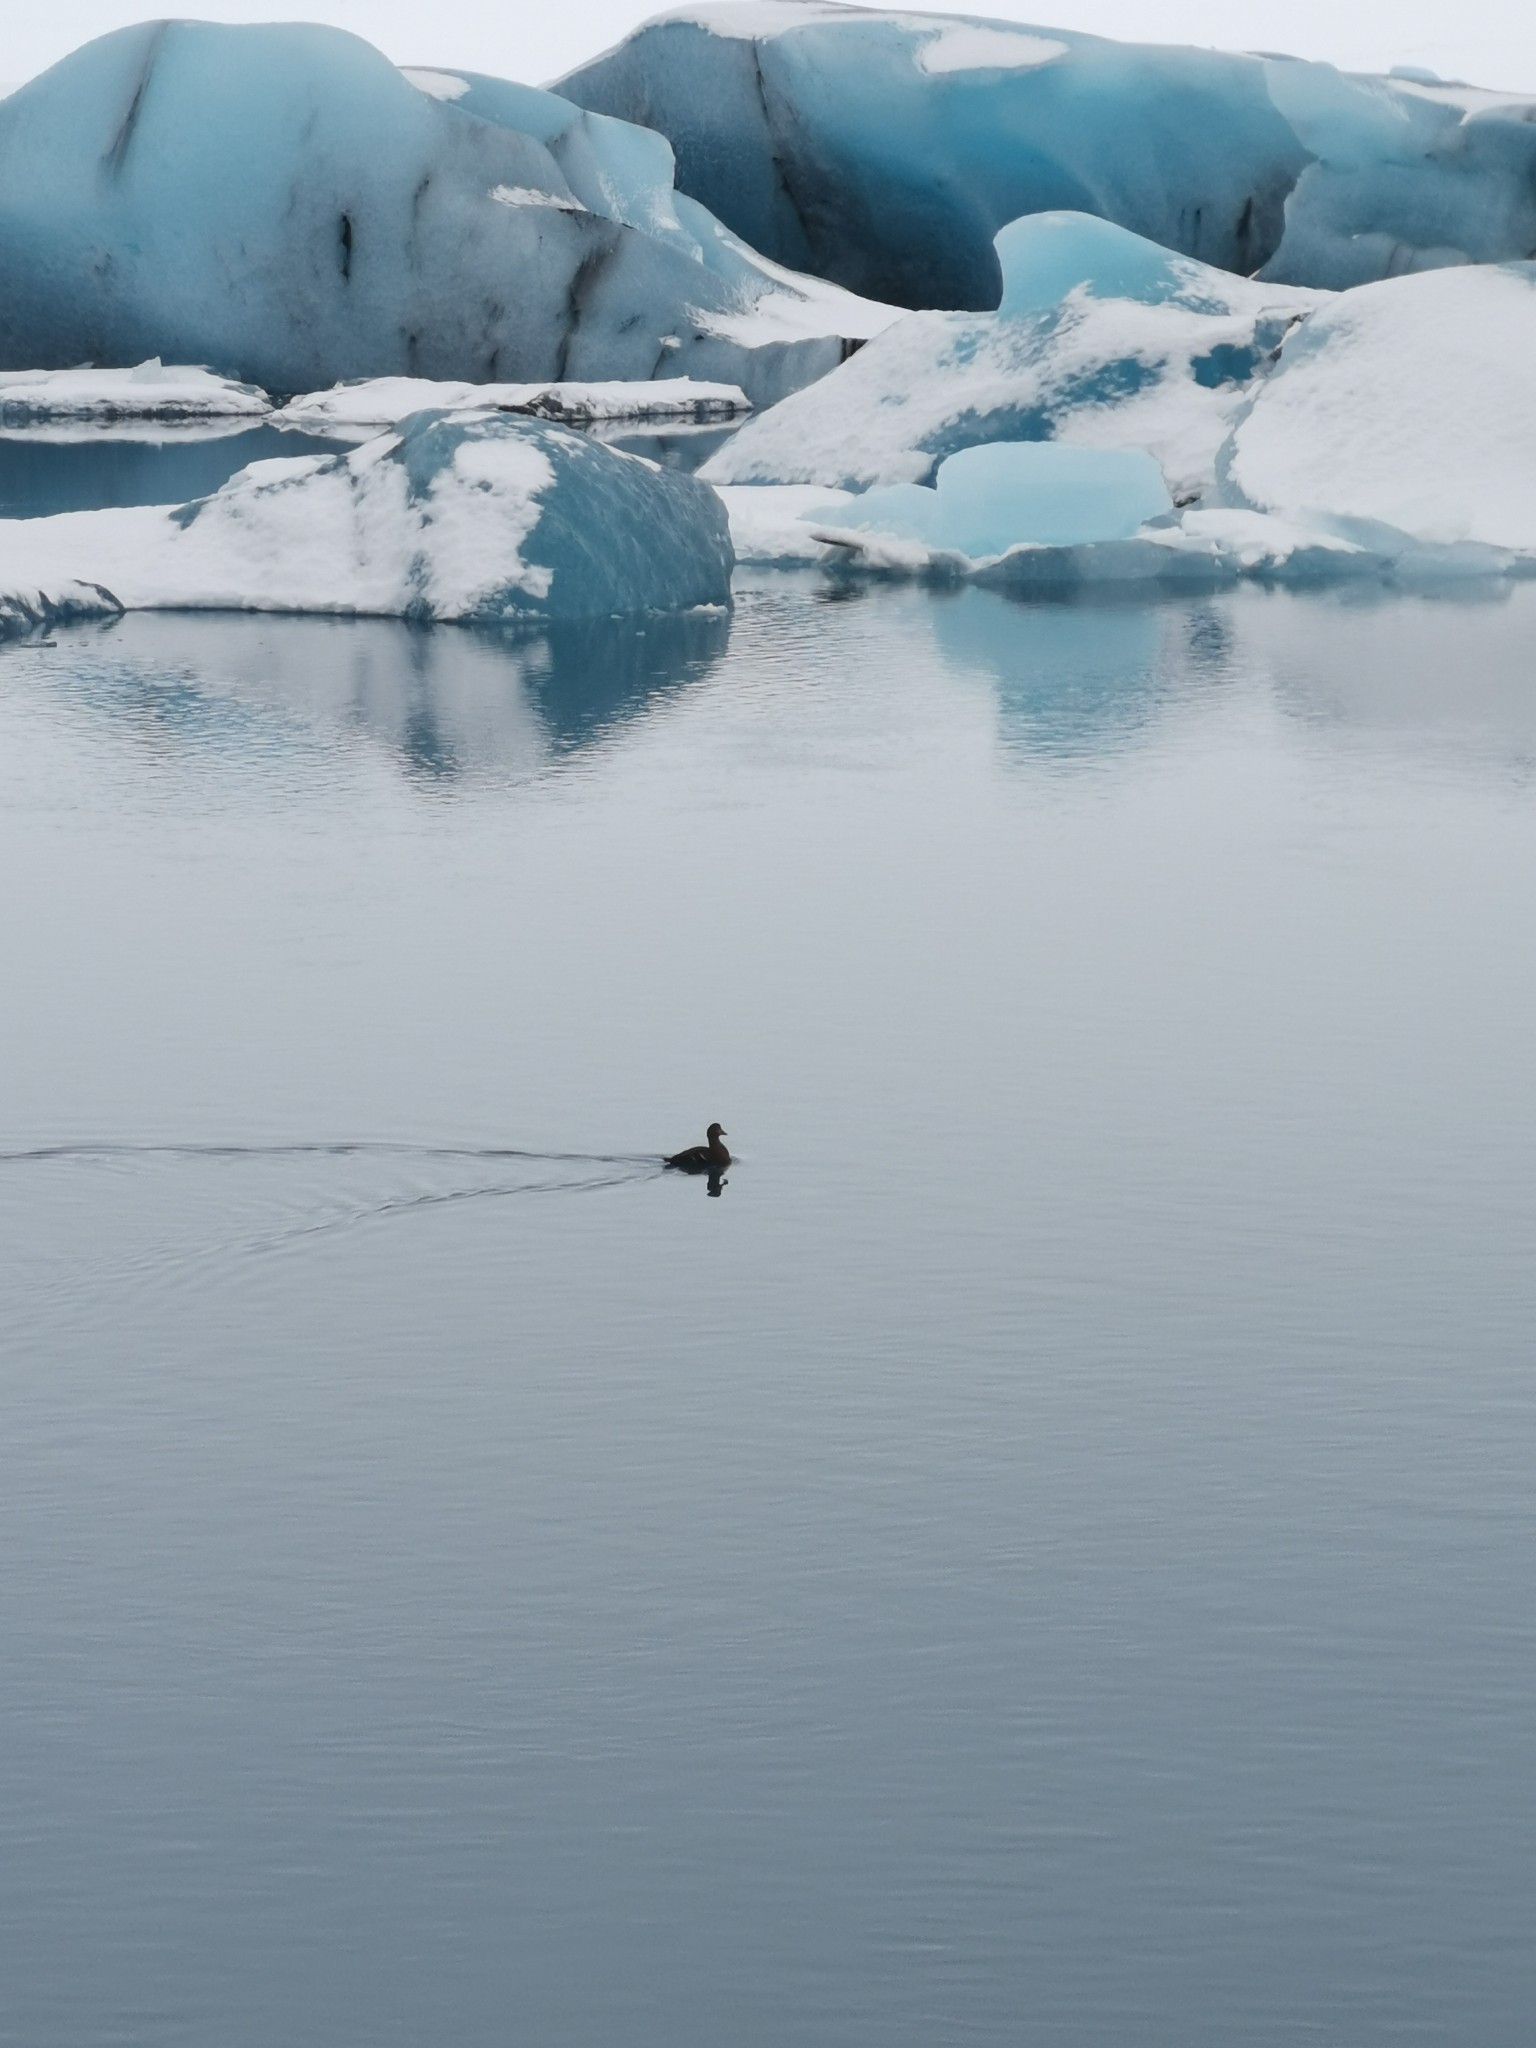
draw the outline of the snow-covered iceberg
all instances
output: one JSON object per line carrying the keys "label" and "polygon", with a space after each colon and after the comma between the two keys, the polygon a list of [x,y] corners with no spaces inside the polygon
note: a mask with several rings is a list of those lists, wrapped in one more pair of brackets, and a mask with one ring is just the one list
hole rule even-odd
{"label": "snow-covered iceberg", "polygon": [[1385,525],[1283,517],[1230,506],[1153,513],[1142,526],[1130,525],[1140,492],[1156,503],[1155,474],[1145,458],[1125,450],[1119,475],[1114,453],[1001,443],[995,451],[974,448],[950,459],[939,472],[993,452],[1024,467],[1029,458],[1062,459],[1064,469],[1076,469],[1072,523],[1056,519],[1049,495],[1016,482],[969,497],[956,477],[946,495],[920,486],[898,486],[819,502],[806,486],[723,487],[739,562],[791,568],[814,563],[845,573],[973,582],[1025,594],[1091,590],[1213,587],[1246,578],[1279,585],[1372,581],[1417,588],[1536,573],[1536,554],[1479,542],[1435,543]]}
{"label": "snow-covered iceberg", "polygon": [[[704,263],[701,207],[675,233],[636,228],[639,190],[601,212],[585,204],[540,136],[419,89],[366,42],[319,25],[230,27],[178,20],[140,24],[89,43],[0,104],[0,364],[24,369],[176,357],[287,395],[346,379],[400,375],[486,382],[696,377],[740,386],[764,403],[830,368],[883,314],[814,279],[802,288],[771,265]],[[645,139],[658,208],[670,190],[663,140]]]}
{"label": "snow-covered iceberg", "polygon": [[913,313],[898,321],[830,375],[751,421],[705,465],[702,474],[718,484],[820,483],[843,488],[930,481],[939,463],[962,448],[1002,440],[1067,442],[1077,446],[1143,448],[1159,462],[1174,497],[1187,501],[1210,489],[1218,449],[1289,328],[1321,302],[1318,294],[1237,279],[1088,215],[1059,213],[1028,215],[996,237],[1004,298],[997,314]]}
{"label": "snow-covered iceberg", "polygon": [[991,241],[1001,226],[1027,212],[1067,209],[1093,213],[1186,255],[1243,274],[1331,288],[1446,263],[1524,258],[1536,249],[1536,101],[1411,78],[1360,78],[1300,60],[1141,44],[975,17],[872,11],[803,0],[699,5],[658,18],[559,83],[559,93],[589,109],[656,127],[676,148],[678,185],[768,257],[905,306],[985,309],[997,304],[1000,281]]}
{"label": "snow-covered iceberg", "polygon": [[[647,381],[526,384],[479,384],[410,378],[385,378],[346,383],[294,399],[275,416],[275,424],[323,432],[327,429],[392,425],[422,410],[497,409],[582,426],[619,421],[675,421],[716,424],[745,414],[752,409],[740,387],[683,378]],[[0,372],[0,404],[4,399],[5,379]]]}
{"label": "snow-covered iceberg", "polygon": [[71,513],[8,525],[0,565],[0,590],[44,619],[40,593],[56,607],[92,585],[108,609],[196,609],[334,613],[496,623],[592,618],[728,603],[733,557],[724,509],[714,492],[691,477],[616,451],[566,428],[498,412],[428,413],[343,455],[271,460],[252,464],[212,496],[183,506]]}
{"label": "snow-covered iceberg", "polygon": [[0,370],[0,426],[20,426],[36,422],[103,421],[143,421],[176,422],[259,418],[273,409],[267,394],[251,385],[224,378],[201,366],[165,365],[157,357],[122,369]]}
{"label": "snow-covered iceberg", "polygon": [[[1086,583],[1377,578],[1408,584],[1536,572],[1536,264],[1456,268],[1393,280],[1326,297],[1288,332],[1264,374],[1233,391],[1230,429],[1210,457],[1202,490],[1173,513],[1152,455],[1171,478],[1161,412],[1099,401],[1055,420],[1056,439],[969,447],[939,464],[934,490],[909,481],[819,503],[806,483],[722,485],[742,557],[796,562],[835,554],[852,568],[969,577],[1024,589]],[[1142,245],[1097,274],[1144,295],[1122,304],[1156,311],[1157,275]],[[1143,466],[1146,493],[1096,490],[1088,462]],[[748,437],[774,428],[772,415],[707,464],[704,473],[753,467]],[[876,446],[891,406],[856,412],[850,445],[863,433]],[[856,363],[784,408],[785,417],[856,369]],[[911,316],[888,340],[942,316]],[[1088,488],[1075,529],[1072,492]],[[1017,304],[1034,303],[1021,278]],[[1049,264],[1033,273],[1047,292]]]}
{"label": "snow-covered iceberg", "polygon": [[1349,290],[1324,306],[1286,341],[1277,368],[1239,419],[1219,459],[1221,494],[1229,501],[1370,543],[1381,528],[1436,548],[1483,547],[1536,551],[1536,263],[1438,271]]}
{"label": "snow-covered iceberg", "polygon": [[32,635],[63,625],[114,618],[122,615],[123,607],[111,593],[98,586],[82,584],[67,576],[47,579],[46,584],[16,580],[6,564],[0,562],[0,640]]}

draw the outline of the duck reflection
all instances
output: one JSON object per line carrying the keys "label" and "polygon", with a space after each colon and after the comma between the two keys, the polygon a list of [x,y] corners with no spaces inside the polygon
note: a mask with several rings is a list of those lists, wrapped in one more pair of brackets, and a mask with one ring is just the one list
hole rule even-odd
{"label": "duck reflection", "polygon": [[266,775],[283,760],[296,764],[316,752],[382,753],[410,780],[441,794],[472,785],[527,780],[621,731],[707,674],[728,648],[731,621],[721,612],[557,624],[532,633],[386,621],[216,614],[131,614],[110,627],[66,635],[71,658],[59,684],[166,754],[212,756]]}

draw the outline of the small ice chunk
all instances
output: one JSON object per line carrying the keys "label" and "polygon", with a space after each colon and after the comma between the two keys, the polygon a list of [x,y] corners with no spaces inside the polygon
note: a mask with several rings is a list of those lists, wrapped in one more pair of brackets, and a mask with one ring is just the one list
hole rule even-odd
{"label": "small ice chunk", "polygon": [[1159,467],[1144,451],[1009,442],[980,445],[956,453],[939,466],[934,488],[906,483],[874,489],[845,506],[809,509],[803,516],[813,525],[917,541],[930,550],[979,560],[997,557],[1018,546],[1071,547],[1130,538],[1150,520],[1172,513],[1173,507]]}

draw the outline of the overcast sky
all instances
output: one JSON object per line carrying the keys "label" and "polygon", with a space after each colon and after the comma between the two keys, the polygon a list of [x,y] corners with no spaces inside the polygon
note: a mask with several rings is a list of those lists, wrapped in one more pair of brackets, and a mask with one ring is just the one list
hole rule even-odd
{"label": "overcast sky", "polygon": [[[1228,0],[1063,0],[1053,7],[944,5],[926,11],[976,13],[1127,38],[1285,51],[1374,70],[1405,62],[1491,86],[1536,92],[1536,0]],[[647,11],[616,0],[345,0],[267,6],[257,0],[208,0],[187,10],[201,18],[231,22],[303,18],[333,23],[365,36],[397,61],[474,68],[535,83],[546,82],[621,38]],[[0,79],[18,83],[96,35],[156,13],[155,7],[126,0],[51,0],[47,7],[2,0],[9,18],[0,37]]]}

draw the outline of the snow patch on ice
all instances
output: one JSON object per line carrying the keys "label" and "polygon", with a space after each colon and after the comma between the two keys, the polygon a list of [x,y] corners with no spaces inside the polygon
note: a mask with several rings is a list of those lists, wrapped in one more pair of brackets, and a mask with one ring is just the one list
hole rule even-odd
{"label": "snow patch on ice", "polygon": [[843,506],[857,503],[852,493],[830,491],[823,486],[789,485],[785,486],[717,486],[729,518],[732,541],[738,563],[795,566],[823,561],[834,552],[832,544],[818,537],[806,519],[812,513],[834,526]]}
{"label": "snow patch on ice", "polygon": [[470,89],[468,80],[448,72],[421,68],[401,67],[402,75],[413,85],[434,99],[450,101],[463,97]]}
{"label": "snow patch on ice", "polygon": [[503,185],[492,187],[488,196],[499,204],[514,207],[524,206],[545,207],[568,212],[584,213],[588,210],[576,199],[532,187]]}
{"label": "snow patch on ice", "polygon": [[968,71],[1033,69],[1068,56],[1068,45],[1024,31],[961,22],[941,29],[917,51],[918,69],[931,75]]}

